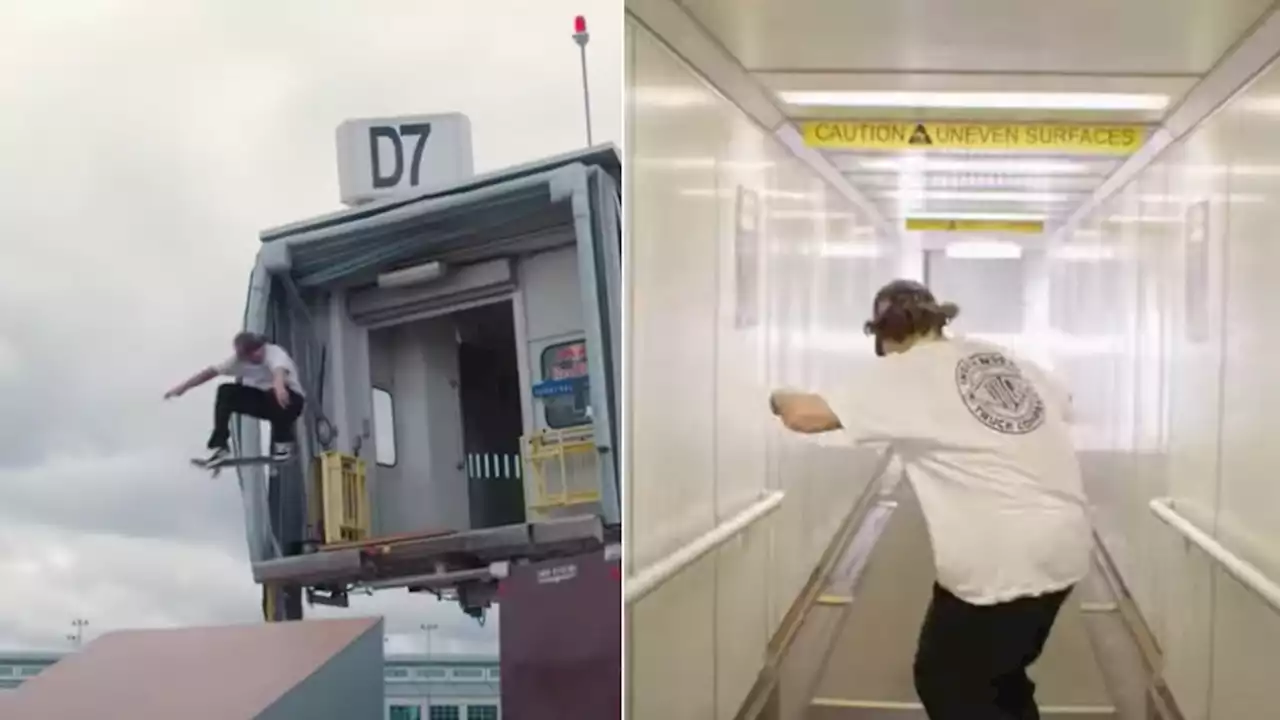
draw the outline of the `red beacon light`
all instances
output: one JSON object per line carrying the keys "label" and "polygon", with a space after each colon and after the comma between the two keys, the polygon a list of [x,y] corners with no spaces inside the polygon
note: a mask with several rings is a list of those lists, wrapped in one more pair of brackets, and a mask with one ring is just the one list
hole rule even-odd
{"label": "red beacon light", "polygon": [[574,20],[574,30],[575,34],[581,35],[587,33],[587,25],[585,17],[581,15],[577,15]]}

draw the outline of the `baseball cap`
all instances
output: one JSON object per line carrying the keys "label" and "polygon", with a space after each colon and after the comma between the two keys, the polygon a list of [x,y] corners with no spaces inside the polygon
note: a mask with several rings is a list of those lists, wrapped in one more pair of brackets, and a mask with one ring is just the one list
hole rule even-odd
{"label": "baseball cap", "polygon": [[883,338],[901,340],[924,329],[921,324],[943,326],[958,314],[958,307],[952,303],[939,303],[928,287],[918,281],[907,279],[896,279],[881,287],[874,296],[871,319],[864,324],[864,331],[876,338],[876,355],[883,356]]}

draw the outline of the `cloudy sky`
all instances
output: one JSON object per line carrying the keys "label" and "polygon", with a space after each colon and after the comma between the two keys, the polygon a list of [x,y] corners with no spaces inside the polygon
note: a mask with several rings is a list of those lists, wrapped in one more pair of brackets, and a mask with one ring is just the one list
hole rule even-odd
{"label": "cloudy sky", "polygon": [[[572,149],[584,143],[577,49],[569,38],[575,13],[588,15],[596,140],[618,142],[621,136],[621,3],[616,0],[377,0],[168,0],[0,0],[0,409],[0,647],[64,648],[73,618],[88,618],[90,636],[108,629],[251,621],[259,619],[259,595],[250,578],[237,491],[230,479],[212,480],[186,463],[205,441],[213,389],[203,388],[174,403],[161,403],[163,390],[224,354],[239,320],[259,230],[339,208],[333,130],[350,117],[460,111],[471,118],[476,169],[480,172]],[[386,613],[395,649],[412,650],[422,623],[439,623],[434,650],[472,652],[496,649],[496,621],[481,629],[453,606],[392,591],[361,602],[351,612]]]}

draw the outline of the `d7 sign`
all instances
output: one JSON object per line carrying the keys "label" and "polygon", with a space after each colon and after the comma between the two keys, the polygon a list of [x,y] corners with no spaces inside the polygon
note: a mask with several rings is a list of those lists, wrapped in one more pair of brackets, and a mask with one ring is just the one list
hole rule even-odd
{"label": "d7 sign", "polygon": [[469,121],[463,114],[446,114],[351,120],[343,123],[337,130],[340,187],[343,203],[356,205],[375,200],[404,195],[435,187],[443,187],[467,180],[473,175]]}
{"label": "d7 sign", "polygon": [[[408,184],[412,187],[418,187],[420,178],[420,166],[424,148],[431,133],[432,124],[428,123],[407,123],[397,126],[373,126],[368,129],[371,161],[371,181],[374,188],[387,188],[399,185],[403,177],[405,155],[403,138],[413,138],[417,140],[413,145]],[[380,160],[379,140],[389,140],[394,149],[392,155],[394,162],[393,169],[385,173]]]}

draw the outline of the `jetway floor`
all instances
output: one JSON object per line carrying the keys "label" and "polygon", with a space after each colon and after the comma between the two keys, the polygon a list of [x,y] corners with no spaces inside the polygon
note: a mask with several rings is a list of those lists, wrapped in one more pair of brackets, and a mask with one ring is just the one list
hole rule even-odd
{"label": "jetway floor", "polygon": [[[920,508],[905,482],[893,495],[872,509],[827,584],[824,600],[810,610],[778,672],[778,717],[812,720],[922,720],[926,718],[913,688],[912,665],[918,632],[929,600],[934,575],[928,535]],[[1119,711],[1103,668],[1094,647],[1100,632],[1110,637],[1123,630],[1106,587],[1093,579],[1081,585],[1064,606],[1044,653],[1032,670],[1042,714],[1046,720],[1078,718],[1127,720],[1135,716]]]}

